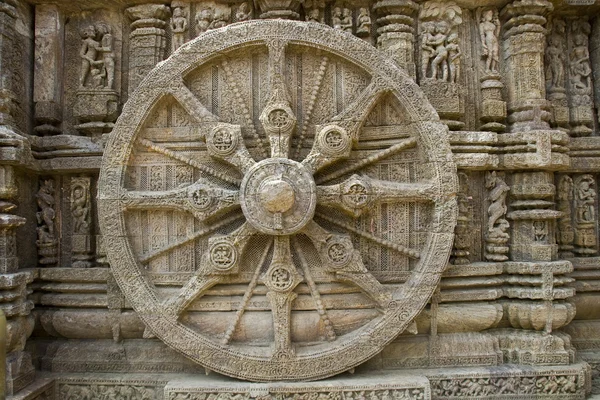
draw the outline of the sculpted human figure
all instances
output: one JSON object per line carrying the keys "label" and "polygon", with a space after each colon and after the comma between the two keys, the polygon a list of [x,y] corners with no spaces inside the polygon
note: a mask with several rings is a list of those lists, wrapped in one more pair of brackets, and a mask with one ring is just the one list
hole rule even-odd
{"label": "sculpted human figure", "polygon": [[482,53],[486,58],[486,73],[498,73],[499,57],[499,41],[498,39],[500,31],[500,24],[498,19],[493,10],[486,10],[483,14],[479,26],[479,30],[482,46]]}
{"label": "sculpted human figure", "polygon": [[339,30],[343,30],[342,23],[342,11],[340,7],[335,7],[332,12],[332,24],[333,28]]}
{"label": "sculpted human figure", "polygon": [[547,78],[550,82],[551,88],[564,88],[564,65],[565,57],[561,43],[561,38],[553,34],[548,37],[548,44],[545,55],[547,67]]}
{"label": "sculpted human figure", "polygon": [[371,29],[371,19],[369,13],[369,11],[365,8],[360,8],[359,12],[359,16],[357,18],[357,34],[369,34]]}
{"label": "sculpted human figure", "polygon": [[507,211],[506,200],[507,195],[510,189],[508,185],[504,181],[504,180],[497,176],[495,170],[494,172],[488,173],[486,177],[486,188],[490,190],[488,197],[490,204],[488,208],[488,234],[495,234],[499,233],[495,230],[496,225],[500,224],[501,217],[505,215]]}
{"label": "sculpted human figure", "polygon": [[99,66],[104,62],[96,60],[98,51],[100,44],[95,38],[96,36],[96,29],[93,25],[89,25],[81,30],[81,35],[83,39],[79,54],[82,60],[80,76],[80,86],[81,88],[85,87],[86,81],[92,66]]}
{"label": "sculpted human figure", "polygon": [[250,11],[249,6],[247,2],[243,2],[245,3],[240,4],[236,12],[236,21],[240,22],[249,20],[250,18]]}
{"label": "sculpted human figure", "polygon": [[449,81],[456,84],[459,74],[460,76],[460,58],[462,54],[460,50],[458,34],[453,33],[448,36],[446,47],[446,49],[448,52]]}
{"label": "sculpted human figure", "polygon": [[343,30],[347,32],[352,33],[353,21],[352,16],[352,12],[349,8],[344,8],[342,14],[341,26]]}
{"label": "sculpted human figure", "polygon": [[321,22],[320,19],[320,13],[318,8],[313,8],[308,11],[305,18],[307,22],[317,22],[315,23]]}
{"label": "sculpted human figure", "polygon": [[73,229],[73,233],[86,234],[88,233],[89,223],[89,214],[90,208],[89,199],[84,187],[78,185],[73,189],[71,203],[71,210],[74,222]]}
{"label": "sculpted human figure", "polygon": [[182,7],[174,7],[173,14],[171,22],[171,28],[173,33],[172,50],[174,51],[180,47],[185,43],[185,33],[187,30],[187,20],[186,16]]}
{"label": "sculpted human figure", "polygon": [[206,32],[209,28],[213,19],[213,10],[209,8],[205,8],[207,9],[203,9],[197,13],[195,18],[196,22],[196,35]]}
{"label": "sculpted human figure", "polygon": [[[54,193],[54,181],[49,179],[43,181],[36,195],[37,203],[40,210],[36,214],[38,224],[44,224],[46,231],[44,232],[47,242],[55,240],[55,227],[54,222],[56,215],[54,208],[55,204]],[[42,239],[40,236],[40,242]]]}
{"label": "sculpted human figure", "polygon": [[106,88],[112,89],[114,84],[115,68],[115,57],[113,45],[114,45],[114,40],[111,27],[107,24],[101,23],[96,25],[96,30],[101,36],[101,41],[98,50],[101,54],[103,69],[99,75],[106,78]]}
{"label": "sculpted human figure", "polygon": [[433,22],[423,22],[422,27],[423,31],[421,39],[421,70],[423,78],[427,78],[427,72],[430,62],[433,57],[435,50],[431,45],[434,39],[433,33],[435,28]]}
{"label": "sculpted human figure", "polygon": [[214,12],[214,16],[212,21],[209,25],[209,29],[216,29],[221,28],[227,25],[229,20],[229,16],[225,11],[221,10],[217,10]]}
{"label": "sculpted human figure", "polygon": [[570,56],[571,78],[571,82],[574,88],[581,89],[586,89],[591,88],[591,76],[590,57],[587,42],[587,35],[580,33],[575,35],[574,42],[575,46],[571,52]]}
{"label": "sculpted human figure", "polygon": [[431,63],[432,75],[432,79],[438,79],[438,74],[441,66],[442,71],[442,80],[447,82],[449,73],[447,61],[448,59],[448,50],[446,47],[446,41],[449,29],[448,24],[444,21],[440,21],[435,26],[435,33],[432,39],[429,43],[429,45],[435,47],[435,57]]}
{"label": "sculpted human figure", "polygon": [[592,178],[581,180],[576,190],[576,213],[578,222],[595,222],[595,201],[596,195],[593,183]]}

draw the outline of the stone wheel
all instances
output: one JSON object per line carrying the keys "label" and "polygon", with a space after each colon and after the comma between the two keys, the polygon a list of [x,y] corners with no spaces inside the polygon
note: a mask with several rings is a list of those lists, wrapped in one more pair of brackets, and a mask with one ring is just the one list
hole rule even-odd
{"label": "stone wheel", "polygon": [[187,44],[151,72],[128,101],[107,143],[99,184],[99,210],[101,227],[114,276],[126,297],[153,335],[207,368],[235,377],[257,381],[318,379],[343,372],[371,358],[405,329],[431,296],[448,261],[456,218],[456,174],[447,139],[447,130],[414,82],[370,45],[354,37],[319,24],[285,21],[254,21],[212,31]]}

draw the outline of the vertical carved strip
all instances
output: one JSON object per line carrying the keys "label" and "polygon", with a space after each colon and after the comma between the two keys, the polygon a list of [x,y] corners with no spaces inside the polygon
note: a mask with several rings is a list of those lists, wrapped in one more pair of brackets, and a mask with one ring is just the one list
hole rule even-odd
{"label": "vertical carved strip", "polygon": [[508,232],[509,222],[505,219],[507,210],[506,198],[510,189],[502,177],[494,171],[486,174],[485,181],[485,185],[489,192],[487,196],[488,206],[487,212],[488,214],[488,220],[485,238],[486,243],[485,254],[485,258],[490,261],[504,261],[508,259],[509,248],[507,244],[510,237]]}
{"label": "vertical carved strip", "polygon": [[88,177],[73,177],[71,181],[70,206],[72,221],[72,266],[75,268],[84,268],[91,267],[93,255],[92,249],[91,220],[91,196],[90,189],[91,179]]}
{"label": "vertical carved strip", "polygon": [[36,243],[38,248],[39,263],[45,266],[50,266],[55,265],[58,261],[58,247],[56,219],[56,200],[55,196],[56,188],[54,179],[42,179],[36,197],[38,208],[36,215],[38,225],[37,230],[38,239]]}
{"label": "vertical carved strip", "polygon": [[573,189],[575,225],[575,247],[574,252],[580,256],[591,256],[597,254],[597,234],[596,230],[597,220],[597,188],[595,179],[591,174],[587,174],[576,177],[574,181]]}
{"label": "vertical carved strip", "polygon": [[569,104],[571,128],[570,133],[571,136],[588,136],[592,134],[593,129],[593,105],[592,98],[593,94],[592,75],[592,70],[590,61],[589,42],[589,36],[591,32],[591,26],[586,17],[581,17],[570,20],[568,58],[568,72]]}

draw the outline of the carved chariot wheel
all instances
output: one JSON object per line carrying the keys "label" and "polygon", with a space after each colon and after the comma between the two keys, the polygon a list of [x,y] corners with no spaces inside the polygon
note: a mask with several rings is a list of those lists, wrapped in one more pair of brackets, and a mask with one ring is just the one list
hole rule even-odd
{"label": "carved chariot wheel", "polygon": [[416,84],[380,52],[362,40],[319,24],[280,20],[242,23],[211,31],[190,42],[150,72],[124,107],[107,144],[99,182],[99,216],[108,256],[117,283],[150,332],[175,349],[209,369],[235,377],[257,381],[318,379],[346,371],[374,356],[407,327],[431,297],[449,258],[456,219],[456,175],[445,127]]}

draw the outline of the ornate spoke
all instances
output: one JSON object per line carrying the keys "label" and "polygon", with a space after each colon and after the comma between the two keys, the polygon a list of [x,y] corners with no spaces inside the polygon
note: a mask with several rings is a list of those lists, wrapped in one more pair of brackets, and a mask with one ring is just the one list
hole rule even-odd
{"label": "ornate spoke", "polygon": [[219,229],[232,223],[242,218],[242,215],[237,215],[224,219],[218,223],[201,230],[199,230],[179,241],[168,245],[164,247],[151,252],[143,256],[139,259],[140,263],[145,264],[155,259],[160,256],[169,252],[201,237],[212,233]]}
{"label": "ornate spoke", "polygon": [[229,190],[216,187],[200,180],[195,183],[186,187],[165,191],[126,191],[122,194],[121,198],[123,206],[127,209],[160,209],[177,210],[189,212],[202,222],[207,219],[239,207],[239,198],[237,190]]}
{"label": "ornate spoke", "polygon": [[340,227],[356,234],[366,239],[385,247],[395,251],[401,254],[411,258],[420,258],[420,253],[418,250],[409,248],[392,242],[388,240],[381,238],[375,236],[366,232],[356,229],[349,224],[344,223],[328,216],[322,213],[315,213],[315,215],[324,220],[336,225]]}
{"label": "ornate spoke", "polygon": [[289,153],[291,142],[291,136],[296,124],[296,118],[290,106],[290,102],[284,80],[285,49],[288,42],[278,39],[272,39],[266,42],[269,52],[269,73],[270,97],[266,106],[260,116],[260,120],[268,137],[271,149],[271,157],[276,158],[287,158]]}
{"label": "ornate spoke", "polygon": [[274,332],[274,345],[272,358],[276,359],[289,358],[294,355],[294,351],[291,341],[291,309],[292,303],[297,296],[293,291],[296,286],[301,282],[302,278],[298,273],[292,261],[289,236],[275,236],[273,256],[271,263],[268,269],[261,279],[268,289],[267,296],[271,304]]}
{"label": "ornate spoke", "polygon": [[373,179],[366,176],[354,175],[342,183],[329,186],[317,186],[317,196],[318,204],[341,209],[356,218],[360,216],[374,205],[382,203],[401,202],[434,201],[434,185],[425,183],[405,183],[386,181]]}
{"label": "ornate spoke", "polygon": [[221,160],[235,166],[244,173],[256,163],[248,151],[244,143],[240,126],[223,123],[219,123],[212,129],[206,137],[206,143],[209,154],[213,157]]}
{"label": "ornate spoke", "polygon": [[326,338],[328,341],[332,341],[336,339],[336,334],[332,323],[328,316],[326,308],[323,303],[316,284],[313,279],[307,262],[301,249],[296,245],[298,257],[303,271],[305,281],[309,288],[312,297],[315,302],[316,309],[322,322],[323,322],[326,332]]}
{"label": "ornate spoke", "polygon": [[[182,80],[175,87],[170,90],[170,94],[177,100],[186,111],[200,123],[213,122],[218,122],[218,117],[211,113],[200,101],[188,88]],[[202,139],[205,135],[205,132],[199,131]]]}
{"label": "ornate spoke", "polygon": [[225,182],[228,182],[239,186],[242,181],[219,172],[212,168],[197,161],[181,155],[160,145],[158,145],[151,141],[146,139],[138,139],[138,143],[150,150],[157,153],[161,154],[179,161],[191,166],[203,172],[213,176]]}
{"label": "ornate spoke", "polygon": [[247,243],[256,230],[247,223],[244,224],[228,235],[216,235],[210,238],[208,242],[208,249],[202,258],[201,263],[195,276],[185,285],[177,296],[168,302],[167,306],[172,314],[178,316],[196,299],[209,288],[222,281],[226,276],[238,273],[240,257]]}
{"label": "ornate spoke", "polygon": [[322,86],[323,81],[327,68],[329,61],[327,56],[322,57],[320,66],[318,71],[311,91],[311,95],[304,114],[304,118],[301,131],[298,140],[294,156],[295,160],[299,158],[304,139],[308,130],[310,123],[313,110],[320,90]]}
{"label": "ornate spoke", "polygon": [[343,159],[348,158],[352,149],[352,145],[358,141],[359,131],[368,115],[377,101],[386,93],[390,90],[383,78],[377,77],[373,77],[372,81],[366,89],[358,95],[356,99],[338,115],[334,117],[326,124],[317,126],[315,140],[311,151],[302,163],[306,167],[314,173],[326,166]]}
{"label": "ornate spoke", "polygon": [[337,170],[316,180],[317,184],[322,184],[359,170],[393,155],[405,149],[415,147],[418,141],[414,138],[407,138],[409,139],[402,140],[398,143],[384,150],[378,152],[368,157],[346,167]]}
{"label": "ornate spoke", "polygon": [[222,344],[228,344],[238,325],[253,294],[259,279],[262,268],[266,260],[271,244],[270,242],[268,245],[266,245],[261,258],[259,262],[256,267],[255,272],[247,288],[241,301],[233,321],[231,323],[224,336],[222,340]]}
{"label": "ornate spoke", "polygon": [[354,249],[349,235],[336,234],[329,232],[313,221],[307,225],[303,231],[313,243],[317,249],[321,257],[322,265],[326,272],[330,272],[335,274],[336,278],[353,283],[359,287],[382,308],[392,299],[387,290],[373,277],[363,264],[362,259],[359,252]]}

